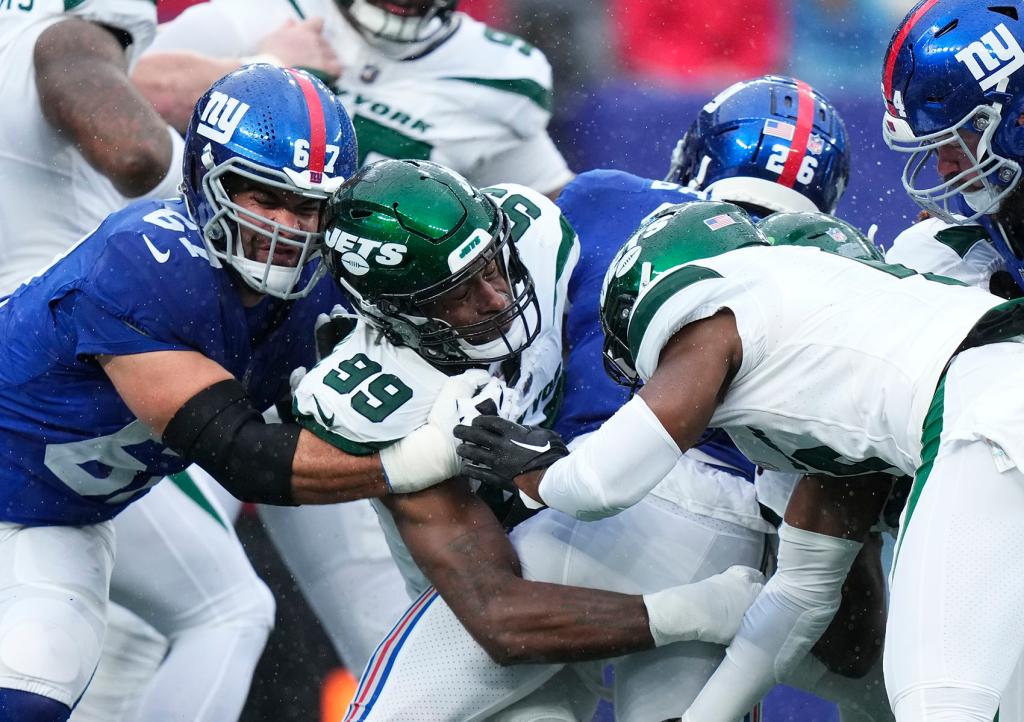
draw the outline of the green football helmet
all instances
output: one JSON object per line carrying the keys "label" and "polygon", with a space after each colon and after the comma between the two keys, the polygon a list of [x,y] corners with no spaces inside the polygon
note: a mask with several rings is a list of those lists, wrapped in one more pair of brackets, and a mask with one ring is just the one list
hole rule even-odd
{"label": "green football helmet", "polygon": [[883,254],[867,237],[852,225],[836,217],[820,212],[779,212],[766,217],[756,224],[773,245],[812,246],[831,253],[854,259],[885,262]]}
{"label": "green football helmet", "polygon": [[647,324],[664,301],[681,288],[706,278],[719,277],[715,271],[694,265],[683,266],[693,261],[714,257],[743,247],[770,245],[743,209],[730,203],[711,201],[695,201],[669,207],[644,222],[619,251],[605,275],[600,299],[602,328],[604,332],[604,359],[606,372],[618,383],[635,387],[639,382],[635,360]]}
{"label": "green football helmet", "polygon": [[[520,259],[506,213],[460,175],[438,164],[423,161],[383,160],[360,169],[330,198],[325,212],[324,257],[326,268],[353,300],[359,312],[382,331],[390,342],[411,347],[431,363],[463,365],[489,363],[515,357],[535,339],[540,329],[539,305],[530,273]],[[507,307],[477,323],[459,326],[429,315],[424,307],[494,265],[504,277],[511,294]]]}

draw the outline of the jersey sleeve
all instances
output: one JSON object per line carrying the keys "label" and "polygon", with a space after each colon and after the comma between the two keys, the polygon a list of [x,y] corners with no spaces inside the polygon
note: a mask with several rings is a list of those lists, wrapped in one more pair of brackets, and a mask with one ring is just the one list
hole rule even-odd
{"label": "jersey sleeve", "polygon": [[742,365],[733,383],[738,381],[764,357],[767,345],[762,305],[765,301],[754,296],[742,283],[732,280],[725,269],[720,268],[719,258],[702,260],[701,265],[687,264],[666,273],[645,289],[637,300],[628,329],[628,344],[636,362],[636,369],[643,380],[649,380],[655,371],[663,348],[678,331],[687,325],[712,316],[725,308],[734,314],[743,350]]}
{"label": "jersey sleeve", "polygon": [[474,172],[474,179],[478,185],[488,185],[505,181],[517,183],[530,187],[546,195],[550,195],[570,182],[574,175],[561,153],[557,148],[544,128],[532,136],[521,140],[516,139],[508,148],[496,154],[484,157]]}
{"label": "jersey sleeve", "polygon": [[212,56],[229,58],[250,55],[256,52],[264,38],[288,20],[300,20],[293,6],[286,0],[266,0],[260,4],[259,12],[254,12],[252,0],[210,0],[190,7],[170,22],[161,25],[152,46],[151,51],[176,51],[187,50]]}
{"label": "jersey sleeve", "polygon": [[992,275],[1005,267],[1002,257],[989,241],[986,231],[981,226],[954,226],[933,218],[915,224],[901,233],[886,254],[886,262],[905,266],[919,272],[930,272],[955,279],[988,291]]}
{"label": "jersey sleeve", "polygon": [[96,23],[122,30],[130,36],[132,42],[126,50],[129,66],[133,64],[147,47],[153,42],[157,27],[156,4],[150,0],[85,0],[79,3],[65,3],[66,7],[72,6],[67,12],[71,15],[83,18]]}
{"label": "jersey sleeve", "polygon": [[79,359],[97,355],[126,355],[158,351],[189,350],[188,346],[182,343],[166,342],[152,336],[132,324],[130,320],[116,316],[84,293],[72,292],[59,300],[54,307],[55,322],[65,336],[74,340],[74,356]]}
{"label": "jersey sleeve", "polygon": [[293,409],[300,424],[324,440],[350,454],[367,455],[391,445],[425,423],[446,377],[424,361],[411,349],[393,346],[377,339],[377,332],[361,320],[354,332],[304,377],[293,395]]}
{"label": "jersey sleeve", "polygon": [[[547,129],[553,106],[551,67],[543,53],[514,35],[495,30],[464,16],[458,39],[449,52],[449,66],[441,75],[478,120],[471,134],[481,136],[472,144],[474,157],[461,159],[467,176],[480,187],[499,180],[521,183],[545,193],[553,192],[571,178],[565,161],[548,136]],[[466,58],[474,58],[468,65]]]}
{"label": "jersey sleeve", "polygon": [[[88,298],[91,305],[146,337],[177,348],[204,348],[206,334],[216,333],[216,325],[209,320],[221,317],[220,289],[210,286],[209,261],[183,253],[180,241],[170,232],[151,231],[146,233],[119,229],[109,235],[103,251],[75,286],[77,293]],[[108,226],[104,223],[95,233],[103,233]],[[161,249],[168,254],[158,258]]]}

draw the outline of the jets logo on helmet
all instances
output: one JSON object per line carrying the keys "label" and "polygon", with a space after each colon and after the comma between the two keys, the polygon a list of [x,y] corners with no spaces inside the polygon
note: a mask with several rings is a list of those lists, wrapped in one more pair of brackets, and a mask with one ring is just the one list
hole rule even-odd
{"label": "jets logo on helmet", "polygon": [[405,245],[398,243],[384,243],[375,240],[359,237],[338,228],[331,228],[326,236],[325,243],[328,248],[336,250],[340,255],[340,263],[352,274],[361,276],[369,272],[371,262],[383,266],[396,266],[401,263],[408,249]]}

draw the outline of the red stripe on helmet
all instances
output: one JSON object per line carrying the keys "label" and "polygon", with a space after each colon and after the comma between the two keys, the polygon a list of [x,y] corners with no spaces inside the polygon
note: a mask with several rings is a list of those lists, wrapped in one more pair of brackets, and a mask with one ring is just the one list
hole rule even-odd
{"label": "red stripe on helmet", "polygon": [[307,106],[309,117],[310,136],[309,161],[308,167],[311,177],[311,182],[317,183],[321,182],[324,169],[326,152],[326,122],[322,104],[316,88],[310,79],[305,74],[288,68],[289,73],[295,78],[303,94]]}
{"label": "red stripe on helmet", "polygon": [[883,72],[883,96],[890,114],[899,117],[899,113],[892,101],[893,95],[892,82],[896,61],[906,39],[922,16],[928,12],[939,0],[925,0],[899,30],[891,42],[885,61]]}
{"label": "red stripe on helmet", "polygon": [[814,119],[815,105],[810,86],[802,81],[796,80],[798,99],[796,125],[787,160],[778,181],[782,185],[792,188],[795,182],[803,160],[807,152],[807,146]]}

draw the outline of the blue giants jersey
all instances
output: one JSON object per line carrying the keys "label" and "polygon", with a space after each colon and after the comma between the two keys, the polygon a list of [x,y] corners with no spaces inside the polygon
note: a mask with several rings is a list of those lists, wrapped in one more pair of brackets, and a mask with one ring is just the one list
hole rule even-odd
{"label": "blue giants jersey", "polygon": [[[555,428],[567,440],[596,429],[629,399],[629,390],[612,381],[604,371],[602,348],[603,336],[599,319],[599,297],[605,274],[614,256],[643,220],[665,207],[688,201],[705,199],[703,195],[671,183],[646,179],[619,171],[596,170],[581,174],[564,189],[556,202],[579,236],[581,247],[580,259],[570,280],[569,297],[571,305],[566,324],[567,355],[565,394]],[[709,432],[699,447],[702,451],[729,466],[742,470],[748,478],[753,479],[753,466],[736,448],[724,433]]]}
{"label": "blue giants jersey", "polygon": [[[189,219],[182,201],[139,202],[113,215],[53,265],[26,283],[0,305],[0,519],[30,525],[77,525],[109,520],[165,475],[184,469],[189,462],[170,451],[130,412],[95,359],[96,355],[124,355],[167,350],[193,350],[219,363],[242,383],[257,408],[266,408],[287,392],[290,369],[315,362],[312,331],[316,315],[342,301],[339,289],[327,278],[306,298],[290,303],[266,297],[255,307],[245,308],[230,273],[208,257],[196,227]],[[154,387],[176,383],[174,378],[152,378]]]}

